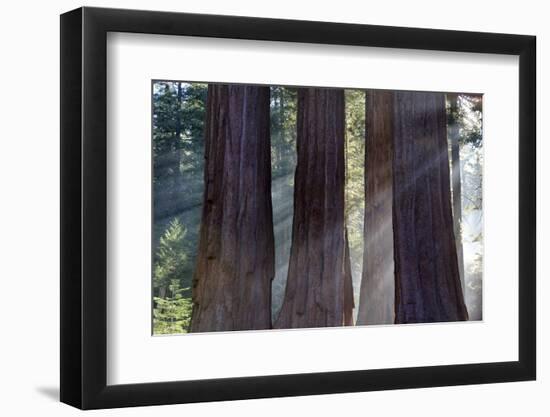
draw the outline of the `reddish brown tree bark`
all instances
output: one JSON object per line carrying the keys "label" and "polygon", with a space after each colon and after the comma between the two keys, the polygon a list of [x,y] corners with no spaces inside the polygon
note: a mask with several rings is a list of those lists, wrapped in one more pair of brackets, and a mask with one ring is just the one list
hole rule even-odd
{"label": "reddish brown tree bark", "polygon": [[194,277],[193,300],[194,304],[191,328],[192,332],[256,329],[267,329],[271,327],[271,284],[274,274],[274,247],[271,193],[271,173],[269,119],[269,87],[226,85],[209,85],[208,91],[205,136],[205,182],[204,201],[196,268]]}
{"label": "reddish brown tree bark", "polygon": [[445,95],[441,93],[409,92],[395,92],[394,112],[393,203],[393,217],[396,299],[396,323],[410,323],[467,320],[468,316],[461,288],[453,226],[451,203],[448,150],[446,131]]}
{"label": "reddish brown tree bark", "polygon": [[306,88],[298,91],[297,148],[298,159],[295,178],[293,228],[288,277],[282,308],[276,323],[277,328],[342,326],[344,319],[345,247],[344,194],[345,179],[344,166],[344,91],[340,89],[324,89]]}
{"label": "reddish brown tree bark", "polygon": [[373,90],[367,92],[366,113],[365,172],[365,200],[363,268],[357,324],[361,325],[374,324],[390,324],[394,322],[394,300],[395,296],[394,277],[392,214],[392,177],[393,105],[394,93],[390,91]]}

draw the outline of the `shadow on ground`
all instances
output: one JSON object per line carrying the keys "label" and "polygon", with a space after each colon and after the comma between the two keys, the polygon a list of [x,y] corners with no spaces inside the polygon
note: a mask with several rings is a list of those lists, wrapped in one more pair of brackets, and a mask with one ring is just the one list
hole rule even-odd
{"label": "shadow on ground", "polygon": [[46,387],[36,387],[36,391],[49,399],[57,402],[59,399],[60,392],[59,391],[59,387],[55,386],[50,386]]}

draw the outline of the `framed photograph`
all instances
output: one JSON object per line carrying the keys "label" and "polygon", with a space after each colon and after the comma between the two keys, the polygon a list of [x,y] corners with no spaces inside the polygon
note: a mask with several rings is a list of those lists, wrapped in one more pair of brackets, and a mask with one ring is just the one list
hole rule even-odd
{"label": "framed photograph", "polygon": [[61,402],[86,409],[532,380],[536,377],[535,37],[531,36],[240,17],[93,8],[82,8],[61,15]]}

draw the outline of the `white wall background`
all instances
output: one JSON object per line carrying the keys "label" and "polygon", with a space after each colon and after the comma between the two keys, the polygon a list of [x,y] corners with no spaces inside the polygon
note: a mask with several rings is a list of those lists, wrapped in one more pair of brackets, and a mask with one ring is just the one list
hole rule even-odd
{"label": "white wall background", "polygon": [[[2,202],[0,206],[0,267],[1,291],[0,314],[2,337],[0,348],[0,414],[10,416],[39,414],[61,416],[76,415],[78,411],[58,402],[59,278],[59,14],[82,5],[79,1],[61,0],[54,3],[34,1],[4,2],[0,19],[0,68],[3,84],[0,90],[0,178]],[[313,1],[280,0],[269,2],[253,0],[204,0],[191,2],[162,0],[87,1],[88,6],[116,7],[333,21],[387,25],[532,34],[538,36],[538,201],[539,223],[538,347],[539,351],[538,381],[534,382],[290,398],[98,411],[94,415],[112,415],[145,416],[158,414],[173,415],[275,416],[301,413],[330,416],[346,413],[377,415],[439,416],[516,415],[542,416],[550,414],[550,363],[547,357],[550,341],[550,327],[546,322],[550,315],[550,304],[542,298],[550,292],[550,284],[545,278],[550,272],[544,258],[550,247],[550,221],[542,213],[550,211],[550,196],[544,185],[550,178],[550,165],[542,166],[543,155],[550,150],[550,145],[542,140],[549,130],[542,117],[548,112],[540,97],[550,95],[550,84],[541,76],[545,70],[548,75],[550,31],[544,2],[534,0],[489,2],[466,0],[446,4],[440,1],[410,1],[360,2],[351,0]]]}

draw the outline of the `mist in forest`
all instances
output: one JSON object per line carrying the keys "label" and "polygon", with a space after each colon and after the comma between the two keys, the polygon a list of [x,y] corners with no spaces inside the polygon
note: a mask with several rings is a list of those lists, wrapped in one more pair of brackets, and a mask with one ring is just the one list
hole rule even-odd
{"label": "mist in forest", "polygon": [[[152,85],[153,221],[152,257],[153,261],[153,334],[178,334],[190,331],[193,318],[193,293],[197,278],[195,274],[201,233],[201,220],[204,219],[206,152],[205,138],[207,134],[208,84],[171,81],[154,81]],[[450,183],[452,199],[456,200],[456,178],[460,185],[460,219],[456,220],[457,205],[453,207],[457,245],[463,253],[462,292],[470,320],[482,320],[483,222],[482,197],[483,148],[482,143],[482,113],[480,96],[460,94],[455,96],[447,95],[446,107],[448,130]],[[271,319],[274,324],[281,310],[287,288],[293,233],[295,179],[298,156],[297,144],[298,114],[298,92],[296,88],[273,86],[269,88],[269,131],[271,155],[271,196],[274,250],[273,279],[271,283]],[[365,230],[365,176],[369,174],[365,149],[367,102],[369,91],[346,89],[345,94],[344,155],[345,163],[345,223],[353,290],[353,318],[359,323],[357,316],[361,302],[361,283],[364,272],[365,242],[376,244],[377,237]],[[392,231],[392,214],[386,216],[378,229]],[[393,257],[385,260],[386,276],[393,278],[394,262]],[[453,169],[451,136],[458,149],[459,160]]]}

